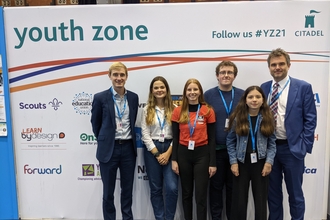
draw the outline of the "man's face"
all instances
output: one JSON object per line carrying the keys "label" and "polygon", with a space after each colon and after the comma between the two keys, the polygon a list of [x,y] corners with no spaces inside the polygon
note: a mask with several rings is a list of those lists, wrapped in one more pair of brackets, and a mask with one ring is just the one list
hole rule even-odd
{"label": "man's face", "polygon": [[269,67],[270,73],[273,77],[276,82],[278,82],[282,80],[287,76],[290,66],[291,65],[288,65],[284,56],[282,55],[283,56],[275,57],[271,58],[270,60]]}
{"label": "man's face", "polygon": [[109,77],[112,82],[113,88],[115,89],[119,89],[124,88],[126,81],[128,77],[126,73],[124,68],[120,68],[112,70],[109,76]]}
{"label": "man's face", "polygon": [[232,86],[233,82],[235,78],[234,73],[234,67],[232,66],[224,66],[220,67],[217,77],[217,79],[219,83],[220,86]]}

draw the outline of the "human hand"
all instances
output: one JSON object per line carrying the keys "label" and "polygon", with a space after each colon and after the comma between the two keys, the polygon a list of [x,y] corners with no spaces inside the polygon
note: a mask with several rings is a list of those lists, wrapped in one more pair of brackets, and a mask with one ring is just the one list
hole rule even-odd
{"label": "human hand", "polygon": [[265,176],[269,175],[272,169],[272,165],[271,164],[266,162],[264,165],[261,175],[265,177]]}
{"label": "human hand", "polygon": [[179,167],[177,161],[172,161],[172,168],[173,172],[177,174],[178,176],[179,174]]}
{"label": "human hand", "polygon": [[164,153],[160,154],[160,155],[157,159],[160,165],[167,165],[169,161],[169,158],[166,153]]}
{"label": "human hand", "polygon": [[217,168],[215,167],[209,167],[209,178],[210,178],[215,175],[215,174],[217,170]]}
{"label": "human hand", "polygon": [[231,170],[234,175],[235,176],[239,176],[239,170],[237,162],[236,164],[232,164],[231,166]]}

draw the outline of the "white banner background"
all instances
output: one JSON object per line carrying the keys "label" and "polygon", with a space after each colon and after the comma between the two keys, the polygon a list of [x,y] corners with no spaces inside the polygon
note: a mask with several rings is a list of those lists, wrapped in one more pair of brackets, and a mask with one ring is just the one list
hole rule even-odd
{"label": "white banner background", "polygon": [[[289,72],[290,76],[305,80],[313,84],[318,114],[318,123],[313,154],[306,157],[306,172],[304,178],[304,187],[306,202],[306,220],[326,219],[329,157],[326,141],[329,71],[330,29],[330,2],[311,2],[261,2],[131,5],[117,5],[52,7],[4,8],[10,83],[18,185],[20,214],[21,218],[102,219],[102,186],[95,157],[96,142],[92,134],[90,122],[90,104],[95,93],[109,88],[111,84],[106,74],[109,66],[115,59],[124,62],[129,68],[129,77],[125,87],[139,94],[141,108],[147,99],[149,83],[155,75],[162,75],[168,80],[173,95],[181,95],[185,81],[189,78],[199,78],[205,91],[217,84],[214,71],[217,64],[224,59],[230,59],[237,64],[239,72],[234,85],[244,89],[251,85],[259,85],[263,82],[271,79],[266,62],[267,56],[270,50],[281,47],[291,53],[292,64]],[[144,167],[142,149],[139,148],[134,189],[133,211],[135,219],[154,219],[149,198],[149,188]],[[115,193],[117,208],[117,217],[121,218],[119,202],[120,191],[119,185]],[[285,219],[290,219],[287,197],[284,198]],[[179,200],[176,219],[183,219],[181,205]],[[133,29],[130,41],[128,30],[121,32],[121,26],[129,26]],[[249,204],[249,219],[253,218],[253,205]],[[309,26],[305,26],[306,16],[316,16],[310,20]],[[47,172],[52,174],[39,174],[37,170]]]}

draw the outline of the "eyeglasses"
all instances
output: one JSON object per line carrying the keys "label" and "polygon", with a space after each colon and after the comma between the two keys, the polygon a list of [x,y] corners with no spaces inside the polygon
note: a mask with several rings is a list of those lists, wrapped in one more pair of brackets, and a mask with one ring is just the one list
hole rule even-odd
{"label": "eyeglasses", "polygon": [[226,75],[227,74],[229,76],[234,75],[234,72],[230,71],[220,71],[219,74],[222,75]]}

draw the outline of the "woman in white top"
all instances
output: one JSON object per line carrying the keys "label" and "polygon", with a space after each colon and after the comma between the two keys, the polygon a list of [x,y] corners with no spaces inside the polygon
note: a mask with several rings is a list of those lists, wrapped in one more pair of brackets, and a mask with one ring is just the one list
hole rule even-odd
{"label": "woman in white top", "polygon": [[158,76],[151,81],[147,105],[144,107],[141,121],[142,133],[142,140],[145,146],[146,146],[144,156],[150,188],[150,197],[156,220],[173,220],[174,218],[177,204],[178,192],[178,177],[172,170],[170,160],[172,152],[172,137],[171,118],[172,112],[175,106],[173,105],[169,86],[165,78]]}

